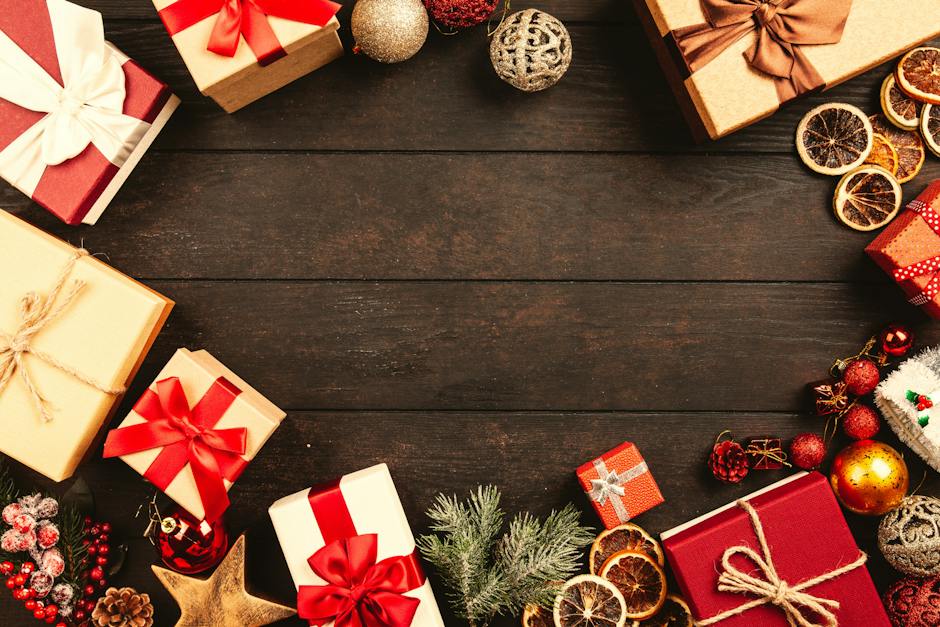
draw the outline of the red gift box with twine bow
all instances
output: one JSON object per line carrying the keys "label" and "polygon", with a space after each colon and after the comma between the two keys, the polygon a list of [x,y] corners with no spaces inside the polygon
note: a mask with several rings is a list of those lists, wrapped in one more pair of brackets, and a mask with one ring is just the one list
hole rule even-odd
{"label": "red gift box with twine bow", "polygon": [[697,625],[728,627],[785,627],[796,624],[890,627],[890,623],[866,566],[867,556],[859,550],[825,476],[815,473],[799,473],[662,534],[663,550]]}
{"label": "red gift box with twine bow", "polygon": [[218,520],[229,506],[228,491],[240,475],[287,415],[207,352],[180,349],[174,355],[118,428],[108,433],[104,448],[104,458],[119,457],[160,489],[198,520]]}
{"label": "red gift box with twine bow", "polygon": [[891,222],[865,250],[868,255],[887,273],[895,280],[911,302],[933,318],[940,318],[940,225],[940,179],[934,181]]}
{"label": "red gift box with twine bow", "polygon": [[636,446],[630,442],[624,443],[595,459],[580,466],[576,472],[580,483],[606,528],[610,529],[626,522],[638,515],[664,502],[662,495],[646,463]]}

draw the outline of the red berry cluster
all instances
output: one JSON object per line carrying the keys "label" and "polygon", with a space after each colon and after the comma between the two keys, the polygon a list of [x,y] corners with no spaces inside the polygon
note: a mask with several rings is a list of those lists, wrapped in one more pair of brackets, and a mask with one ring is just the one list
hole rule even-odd
{"label": "red berry cluster", "polygon": [[56,623],[56,627],[68,627],[64,621],[55,622],[59,619],[59,607],[53,602],[48,602],[37,599],[38,593],[34,588],[28,586],[31,576],[36,570],[36,565],[32,562],[24,562],[20,567],[19,572],[14,574],[15,568],[13,562],[5,561],[0,564],[0,575],[7,577],[5,585],[11,591],[14,598],[23,602],[25,609],[31,613],[35,619],[50,624]]}
{"label": "red berry cluster", "polygon": [[112,528],[109,522],[94,522],[91,518],[86,516],[85,521],[85,536],[82,541],[88,555],[81,561],[83,586],[81,591],[82,597],[77,603],[73,618],[76,624],[83,625],[91,615],[101,590],[105,589],[108,584],[105,578],[105,570],[109,563],[111,550],[110,539]]}
{"label": "red berry cluster", "polygon": [[933,406],[932,400],[928,397],[924,395],[918,395],[916,399],[917,407],[917,411],[923,411],[932,408]]}

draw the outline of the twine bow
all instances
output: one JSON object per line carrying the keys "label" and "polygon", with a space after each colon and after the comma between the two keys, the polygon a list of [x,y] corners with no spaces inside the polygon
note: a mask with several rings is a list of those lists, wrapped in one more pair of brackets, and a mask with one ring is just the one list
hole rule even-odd
{"label": "twine bow", "polygon": [[112,395],[123,394],[124,387],[113,388],[101,383],[32,346],[32,341],[49,323],[57,319],[73,302],[84,286],[84,282],[77,279],[68,284],[68,277],[77,261],[90,254],[84,249],[78,249],[63,269],[50,293],[44,297],[32,291],[23,296],[18,307],[20,326],[11,334],[0,332],[0,394],[5,389],[14,376],[18,372],[43,421],[48,422],[53,420],[47,406],[47,401],[35,384],[25,362],[25,355],[32,355],[43,362],[100,391]]}
{"label": "twine bow", "polygon": [[700,0],[707,22],[674,30],[673,34],[680,52],[690,71],[694,72],[708,63],[741,38],[753,32],[756,36],[755,42],[745,51],[745,58],[752,67],[774,78],[779,100],[783,102],[803,93],[822,86],[826,83],[799,48],[803,45],[833,44],[840,40],[851,5],[851,0]]}
{"label": "twine bow", "polygon": [[[781,578],[777,572],[759,516],[751,504],[742,499],[736,504],[747,512],[761,548],[761,555],[747,545],[734,546],[726,549],[722,557],[722,571],[718,580],[718,591],[750,595],[758,598],[696,624],[704,626],[716,624],[732,616],[736,616],[761,605],[772,604],[783,611],[790,627],[838,627],[838,620],[833,610],[839,610],[840,603],[834,600],[816,596],[804,590],[840,576],[864,565],[868,556],[861,551],[855,561],[813,578],[793,585]],[[754,574],[743,572],[731,563],[731,557],[740,554],[758,567]],[[807,612],[823,621],[814,623],[808,616]]]}
{"label": "twine bow", "polygon": [[761,469],[761,465],[768,466],[773,462],[790,467],[791,465],[787,460],[787,454],[783,450],[778,439],[766,438],[768,439],[756,439],[751,441],[745,450],[746,456],[758,458],[754,466]]}
{"label": "twine bow", "polygon": [[627,479],[618,474],[616,470],[611,470],[605,475],[598,479],[591,479],[591,485],[590,498],[603,506],[609,498],[614,495],[622,497],[626,494],[623,485]]}

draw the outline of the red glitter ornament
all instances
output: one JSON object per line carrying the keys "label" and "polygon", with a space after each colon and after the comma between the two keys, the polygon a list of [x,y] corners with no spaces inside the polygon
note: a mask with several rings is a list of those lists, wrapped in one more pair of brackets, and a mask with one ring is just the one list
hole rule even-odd
{"label": "red glitter ornament", "polygon": [[806,470],[811,470],[820,466],[826,454],[826,447],[822,437],[814,433],[805,433],[795,437],[790,444],[790,461],[797,467]]}
{"label": "red glitter ornament", "polygon": [[866,395],[874,391],[880,380],[880,373],[877,366],[872,360],[861,358],[850,363],[846,368],[843,374],[843,380],[849,393],[858,396]]}
{"label": "red glitter ornament", "polygon": [[873,438],[877,434],[880,429],[881,424],[879,416],[869,405],[857,404],[848,409],[843,418],[843,429],[846,435],[855,440],[861,440]]}
{"label": "red glitter ornament", "polygon": [[884,594],[883,599],[884,605],[892,624],[896,627],[935,627],[940,619],[940,575],[927,578],[919,578],[907,577],[892,584]]}
{"label": "red glitter ornament", "polygon": [[[740,444],[730,440],[716,441],[709,457],[708,464],[710,470],[717,479],[729,483],[738,483],[744,479],[749,470],[748,458],[744,449]],[[719,435],[719,440],[726,432]]]}
{"label": "red glitter ornament", "polygon": [[903,357],[907,355],[913,347],[914,335],[906,325],[897,324],[889,324],[879,336],[880,349],[886,354],[895,357]]}
{"label": "red glitter ornament", "polygon": [[218,564],[226,554],[229,544],[229,538],[223,523],[219,521],[210,524],[204,521],[198,521],[184,510],[178,509],[162,516],[159,529],[155,538],[155,544],[165,565],[169,568],[183,574],[194,574],[206,571]]}
{"label": "red glitter ornament", "polygon": [[481,23],[489,18],[497,7],[499,0],[425,0],[425,6],[433,20],[440,25],[455,29],[468,28]]}

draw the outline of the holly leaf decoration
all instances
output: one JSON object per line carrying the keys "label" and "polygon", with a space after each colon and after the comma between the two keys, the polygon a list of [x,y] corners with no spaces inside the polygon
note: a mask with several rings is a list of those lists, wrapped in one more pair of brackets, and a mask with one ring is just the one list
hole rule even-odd
{"label": "holly leaf decoration", "polygon": [[93,493],[85,480],[80,476],[60,499],[60,505],[64,508],[71,508],[86,516],[93,516],[95,509],[95,502]]}

